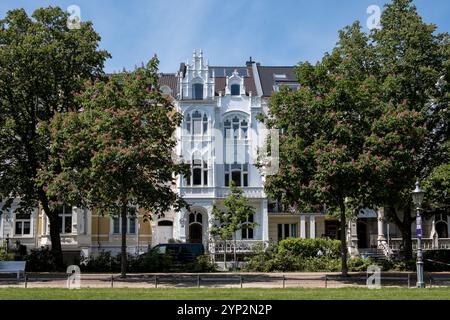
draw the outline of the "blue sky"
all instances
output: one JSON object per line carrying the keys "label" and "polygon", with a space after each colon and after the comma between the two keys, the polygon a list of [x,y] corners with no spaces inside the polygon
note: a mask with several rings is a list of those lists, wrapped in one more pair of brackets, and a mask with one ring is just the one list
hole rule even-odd
{"label": "blue sky", "polygon": [[[107,72],[119,71],[123,68],[130,69],[149,59],[156,53],[160,59],[160,71],[165,72],[176,72],[180,63],[191,57],[193,49],[203,49],[205,57],[209,59],[210,65],[243,65],[249,56],[265,65],[292,65],[302,61],[314,62],[320,59],[324,53],[331,50],[337,39],[337,30],[359,19],[366,30],[366,21],[369,16],[366,12],[369,5],[382,5],[387,1],[381,0],[224,0],[134,0],[121,1],[101,0],[55,0],[51,1],[37,0],[0,0],[0,15],[4,16],[9,9],[23,7],[30,13],[36,8],[44,6],[59,6],[65,9],[72,4],[81,8],[81,19],[93,21],[95,30],[102,36],[101,47],[112,53],[112,59],[108,60],[105,67]],[[450,0],[416,0],[415,5],[426,22],[438,24],[439,31],[450,31]]]}

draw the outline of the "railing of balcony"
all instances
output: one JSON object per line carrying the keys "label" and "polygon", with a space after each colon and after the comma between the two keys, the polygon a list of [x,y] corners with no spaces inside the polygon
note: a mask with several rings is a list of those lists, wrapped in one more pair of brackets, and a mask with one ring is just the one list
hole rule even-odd
{"label": "railing of balcony", "polygon": [[[430,238],[423,238],[422,241],[422,248],[425,250],[446,249],[450,249],[450,238],[438,238],[434,239]],[[391,238],[389,241],[389,246],[390,246],[392,250],[401,250],[403,242],[402,243],[402,238]],[[413,250],[417,250],[417,238],[413,238],[412,241]]]}
{"label": "railing of balcony", "polygon": [[[236,242],[230,240],[226,242],[226,250],[228,254],[234,252],[234,248],[236,248],[236,253],[251,253],[258,249],[265,249],[269,245],[269,241],[257,240],[236,240]],[[208,251],[212,254],[224,253],[225,245],[223,241],[218,240],[216,241],[212,241],[208,243]]]}
{"label": "railing of balcony", "polygon": [[[180,195],[184,197],[205,197],[226,198],[230,193],[230,187],[180,187]],[[265,198],[265,195],[263,187],[242,187],[244,194],[247,198]]]}

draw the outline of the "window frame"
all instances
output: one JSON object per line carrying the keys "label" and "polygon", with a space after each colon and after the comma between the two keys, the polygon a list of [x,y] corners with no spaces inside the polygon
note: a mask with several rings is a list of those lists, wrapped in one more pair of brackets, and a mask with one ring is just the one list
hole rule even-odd
{"label": "window frame", "polygon": [[[192,84],[192,100],[204,100],[204,84],[202,83],[196,83]],[[198,95],[199,93],[199,97]]]}
{"label": "window frame", "polygon": [[[74,234],[73,221],[73,215],[74,213],[73,206],[64,204],[61,205],[62,212],[58,212],[58,216],[60,223],[59,228],[60,226],[60,234],[63,235],[70,235]],[[70,232],[66,232],[67,228],[66,229],[67,225],[66,226],[67,219],[70,219]],[[70,212],[67,212],[66,208],[70,208]]]}
{"label": "window frame", "polygon": [[[32,224],[31,213],[15,213],[14,218],[14,236],[19,237],[28,237],[32,236]],[[24,233],[25,227],[25,222],[29,224],[28,228],[29,232],[28,233]],[[21,232],[19,234],[17,231],[17,227],[19,223]],[[27,215],[28,217],[29,218],[24,218],[22,217],[18,218],[17,215],[23,216]]]}
{"label": "window frame", "polygon": [[[250,214],[246,219],[246,221],[241,225],[243,226],[241,230],[241,239],[244,240],[253,240],[255,237],[255,232],[254,227],[248,227],[248,225],[254,223],[254,214]],[[249,236],[249,232],[251,232],[251,236]],[[244,234],[245,232],[245,236]]]}
{"label": "window frame", "polygon": [[[280,241],[289,238],[297,238],[297,232],[298,224],[296,223],[278,223],[277,226],[277,237],[278,241]],[[286,230],[287,230],[289,234],[287,236],[286,234]],[[281,237],[280,234],[280,228],[281,230]]]}
{"label": "window frame", "polygon": [[[139,221],[138,216],[131,216],[127,217],[127,235],[136,235],[139,227]],[[118,217],[111,217],[111,231],[110,233],[114,235],[120,235],[122,232],[122,220],[120,216],[116,216]],[[131,221],[134,220],[134,232],[130,232],[131,230]],[[118,232],[116,232],[116,221],[118,221]]]}

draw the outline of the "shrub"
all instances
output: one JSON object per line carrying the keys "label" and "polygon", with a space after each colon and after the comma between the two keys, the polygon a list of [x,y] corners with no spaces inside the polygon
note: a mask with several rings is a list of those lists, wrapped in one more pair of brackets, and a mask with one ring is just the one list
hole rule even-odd
{"label": "shrub", "polygon": [[322,238],[311,239],[295,238],[289,238],[279,242],[279,252],[283,254],[285,253],[291,254],[298,257],[307,258],[318,257],[320,256],[334,258],[338,258],[340,255],[340,241]]}
{"label": "shrub", "polygon": [[[127,260],[127,272],[132,273],[168,272],[209,272],[215,270],[215,266],[210,260],[208,255],[198,257],[197,260],[180,266],[170,255],[163,255],[153,250],[152,250],[147,253],[139,256],[128,255]],[[103,251],[99,255],[90,257],[82,262],[80,267],[82,272],[120,272],[121,266],[121,255],[112,256],[110,252]]]}
{"label": "shrub", "polygon": [[445,271],[450,271],[450,250],[431,250],[427,251],[424,251],[423,257],[424,261],[424,270],[434,272]]}
{"label": "shrub", "polygon": [[207,254],[198,257],[196,261],[193,262],[186,265],[186,271],[189,272],[212,272],[216,271],[216,265],[211,261],[211,257]]}
{"label": "shrub", "polygon": [[14,260],[14,254],[12,253],[7,253],[5,249],[1,248],[0,249],[0,261],[10,261]]}
{"label": "shrub", "polygon": [[120,272],[120,255],[113,257],[109,251],[101,251],[96,257],[92,256],[88,258],[84,259],[80,262],[80,268],[82,272]]}
{"label": "shrub", "polygon": [[31,272],[50,272],[57,271],[56,263],[53,255],[49,247],[42,247],[38,249],[32,249],[30,253],[26,257],[26,271]]}
{"label": "shrub", "polygon": [[[380,269],[384,270],[383,266],[377,263],[371,259],[369,258],[353,257],[355,258],[349,258],[347,262],[348,270],[354,272],[363,272],[367,271],[367,270],[370,265],[375,265],[373,264],[379,265]],[[340,263],[339,268],[342,267]]]}

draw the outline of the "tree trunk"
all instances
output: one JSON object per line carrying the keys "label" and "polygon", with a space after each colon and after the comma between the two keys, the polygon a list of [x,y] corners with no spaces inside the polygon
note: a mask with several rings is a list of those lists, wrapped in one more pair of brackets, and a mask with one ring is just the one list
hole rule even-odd
{"label": "tree trunk", "polygon": [[406,206],[404,209],[403,217],[404,215],[402,226],[400,230],[402,234],[402,238],[404,254],[406,260],[411,260],[413,255],[412,243],[412,239],[411,226],[413,219],[411,215],[411,206]]}
{"label": "tree trunk", "polygon": [[53,256],[54,257],[56,266],[58,271],[64,271],[64,267],[62,251],[60,232],[60,222],[59,217],[55,213],[51,212],[50,214],[47,214],[50,224],[50,232],[51,248]]}
{"label": "tree trunk", "polygon": [[52,254],[55,260],[56,267],[58,271],[64,271],[64,267],[62,251],[60,232],[60,224],[59,217],[54,211],[50,209],[49,202],[48,198],[43,189],[39,189],[38,194],[40,202],[44,212],[47,216],[49,220],[50,232],[51,248]]}
{"label": "tree trunk", "polygon": [[127,264],[127,245],[126,241],[127,231],[127,204],[125,201],[122,205],[121,212],[121,263],[121,278],[126,278]]}
{"label": "tree trunk", "polygon": [[412,242],[411,225],[413,221],[411,214],[411,206],[405,206],[403,213],[403,222],[397,214],[397,210],[393,207],[390,207],[388,211],[390,217],[399,229],[402,235],[402,239],[403,249],[404,258],[408,260],[412,259],[412,252],[413,254],[412,246]]}
{"label": "tree trunk", "polygon": [[342,276],[347,277],[348,275],[347,258],[347,254],[348,250],[347,247],[346,234],[346,230],[347,226],[346,225],[345,204],[341,202],[340,207],[340,229],[341,235],[341,265],[342,263],[341,272]]}

